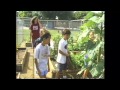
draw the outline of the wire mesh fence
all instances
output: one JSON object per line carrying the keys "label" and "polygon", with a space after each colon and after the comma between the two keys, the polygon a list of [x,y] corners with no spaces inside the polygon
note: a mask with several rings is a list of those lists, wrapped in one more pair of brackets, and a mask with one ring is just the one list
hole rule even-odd
{"label": "wire mesh fence", "polygon": [[[83,23],[83,20],[40,20],[41,23],[43,27],[45,27],[49,30],[64,30],[62,29],[67,28],[71,30],[72,31],[80,31],[80,27]],[[18,46],[24,41],[30,41],[30,30],[29,29],[31,18],[27,17],[23,18],[18,18],[17,16],[16,21],[16,43]]]}
{"label": "wire mesh fence", "polygon": [[24,23],[21,19],[17,18],[16,21],[16,43],[18,47],[22,42],[24,38],[23,35],[23,25]]}

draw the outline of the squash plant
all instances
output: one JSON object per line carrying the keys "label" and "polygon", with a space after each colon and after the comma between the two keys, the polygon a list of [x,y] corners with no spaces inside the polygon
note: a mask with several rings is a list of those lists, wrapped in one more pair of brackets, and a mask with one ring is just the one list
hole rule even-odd
{"label": "squash plant", "polygon": [[54,42],[55,42],[54,45],[54,49],[51,49],[51,57],[55,59],[56,60],[57,55],[56,57],[58,50],[58,45],[61,38],[61,35],[55,35],[56,36],[52,37]]}
{"label": "squash plant", "polygon": [[74,68],[79,69],[80,69],[81,65],[82,67],[84,63],[84,59],[85,51],[81,51],[81,53],[79,54],[73,54],[71,51],[71,61],[74,67]]}
{"label": "squash plant", "polygon": [[[86,37],[91,30],[94,30],[96,34],[98,34],[99,37],[100,35],[99,40],[96,41],[96,45],[91,49],[86,52],[85,56],[84,57],[83,55],[84,59],[80,59],[84,61],[84,66],[83,64],[82,68],[80,72],[78,72],[78,74],[82,74],[83,71],[87,69],[88,69],[90,73],[91,73],[93,78],[104,78],[104,25],[103,27],[104,23],[104,12],[102,12],[99,14],[94,13],[93,15],[93,12],[90,12],[85,18],[85,23],[80,27],[82,31],[82,33],[79,37],[77,42],[81,43],[80,44],[79,48],[80,47],[81,48],[82,46],[86,46],[83,48],[86,48],[87,42],[89,40],[88,37]],[[101,56],[102,54],[102,58]]]}

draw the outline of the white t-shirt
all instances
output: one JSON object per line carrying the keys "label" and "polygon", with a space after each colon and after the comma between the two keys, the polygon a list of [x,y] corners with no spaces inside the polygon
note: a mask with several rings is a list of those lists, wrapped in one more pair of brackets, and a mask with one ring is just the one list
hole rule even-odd
{"label": "white t-shirt", "polygon": [[65,53],[67,54],[68,53],[67,50],[67,40],[65,40],[62,38],[59,42],[58,51],[57,62],[63,64],[67,63],[66,62],[66,56],[63,55],[59,53],[59,49],[60,50]]}
{"label": "white t-shirt", "polygon": [[44,60],[47,61],[48,61],[48,57],[44,56],[46,55],[50,55],[50,47],[47,45],[43,46],[42,43],[40,43],[36,46],[34,56],[34,59],[35,57],[38,61],[38,63]]}
{"label": "white t-shirt", "polygon": [[41,71],[46,71],[48,69],[47,65],[48,61],[48,57],[44,56],[46,55],[50,55],[50,47],[47,45],[43,46],[42,43],[40,43],[36,46],[35,50],[34,57],[37,59],[40,71],[43,72]]}

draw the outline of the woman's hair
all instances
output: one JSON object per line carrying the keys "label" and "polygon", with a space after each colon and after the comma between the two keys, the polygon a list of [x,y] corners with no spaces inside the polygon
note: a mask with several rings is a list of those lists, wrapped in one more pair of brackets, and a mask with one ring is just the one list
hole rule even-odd
{"label": "woman's hair", "polygon": [[35,19],[39,18],[36,16],[34,16],[31,20],[31,24],[34,24]]}
{"label": "woman's hair", "polygon": [[68,34],[69,36],[71,33],[69,29],[65,29],[62,31],[62,35]]}
{"label": "woman's hair", "polygon": [[94,39],[95,39],[95,32],[93,30],[89,32],[89,38]]}

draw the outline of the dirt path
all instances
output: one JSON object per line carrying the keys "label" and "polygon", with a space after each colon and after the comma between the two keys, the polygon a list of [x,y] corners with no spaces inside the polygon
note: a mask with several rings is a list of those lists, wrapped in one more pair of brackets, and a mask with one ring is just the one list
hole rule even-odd
{"label": "dirt path", "polygon": [[20,78],[23,79],[32,79],[33,77],[33,68],[34,70],[33,65],[33,54],[32,53],[33,49],[31,48],[27,48],[28,53],[27,56],[24,67],[23,71],[20,75]]}
{"label": "dirt path", "polygon": [[[33,65],[33,49],[31,47],[27,47],[27,52],[28,52],[27,56],[24,67],[23,72],[20,73],[20,78],[23,79],[40,79],[40,78],[37,73],[35,65],[35,62]],[[48,78],[51,78],[51,74],[50,71],[47,75]]]}

